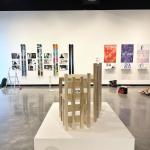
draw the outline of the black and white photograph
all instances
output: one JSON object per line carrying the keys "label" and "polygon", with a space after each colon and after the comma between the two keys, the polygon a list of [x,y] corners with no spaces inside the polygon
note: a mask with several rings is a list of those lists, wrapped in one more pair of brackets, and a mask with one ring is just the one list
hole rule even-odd
{"label": "black and white photograph", "polygon": [[50,63],[49,59],[44,59],[44,65],[49,65]]}
{"label": "black and white photograph", "polygon": [[44,59],[50,59],[51,61],[52,57],[52,54],[50,53],[44,53]]}
{"label": "black and white photograph", "polygon": [[36,53],[27,53],[27,57],[31,59],[36,59]]}
{"label": "black and white photograph", "polygon": [[59,56],[60,64],[61,65],[66,65],[68,62],[68,53],[61,53],[60,58]]}
{"label": "black and white photograph", "polygon": [[16,53],[11,53],[11,58],[14,59],[20,59],[20,54]]}
{"label": "black and white photograph", "polygon": [[19,69],[20,69],[20,61],[18,60],[13,60],[12,63],[12,70]]}
{"label": "black and white photograph", "polygon": [[28,71],[36,71],[36,60],[34,59],[28,59]]}
{"label": "black and white photograph", "polygon": [[51,65],[52,63],[52,53],[44,53],[44,65]]}
{"label": "black and white photograph", "polygon": [[64,71],[68,70],[68,65],[60,65],[60,71]]}
{"label": "black and white photograph", "polygon": [[52,70],[52,65],[44,65],[44,69],[47,70],[53,71]]}

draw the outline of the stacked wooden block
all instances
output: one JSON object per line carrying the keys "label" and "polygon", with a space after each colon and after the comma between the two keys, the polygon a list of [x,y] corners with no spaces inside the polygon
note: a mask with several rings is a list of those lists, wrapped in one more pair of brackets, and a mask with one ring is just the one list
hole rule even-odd
{"label": "stacked wooden block", "polygon": [[[81,129],[85,126],[90,127],[92,121],[96,122],[97,118],[98,119],[101,108],[101,76],[102,64],[94,64],[93,71],[93,76],[89,73],[86,75],[76,75],[78,74],[71,75],[67,75],[67,74],[63,77],[59,77],[59,107],[60,117],[66,130],[68,130],[69,126],[72,128],[76,128],[79,124]],[[93,84],[94,85],[93,90],[93,100],[92,97],[92,93],[91,84]],[[63,85],[64,83],[64,87],[63,89]]]}

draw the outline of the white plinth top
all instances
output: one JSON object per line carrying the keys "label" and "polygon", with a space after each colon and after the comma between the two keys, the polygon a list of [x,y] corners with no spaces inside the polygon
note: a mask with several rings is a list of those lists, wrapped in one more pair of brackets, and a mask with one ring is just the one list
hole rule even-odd
{"label": "white plinth top", "polygon": [[86,138],[91,139],[89,138],[99,139],[103,138],[103,139],[107,138],[106,139],[112,138],[110,139],[117,139],[117,138],[121,139],[130,138],[134,139],[134,138],[122,122],[118,117],[113,111],[109,105],[105,102],[102,103],[102,110],[100,114],[100,116],[97,122],[91,124],[91,128],[77,129],[74,130],[70,128],[68,131],[65,130],[59,117],[59,105],[56,101],[51,107],[44,120],[35,137],[35,139],[82,139]]}

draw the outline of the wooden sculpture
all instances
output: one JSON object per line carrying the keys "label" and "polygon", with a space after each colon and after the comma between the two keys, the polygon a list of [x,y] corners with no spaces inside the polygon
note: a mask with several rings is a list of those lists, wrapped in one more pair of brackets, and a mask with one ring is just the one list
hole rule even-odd
{"label": "wooden sculpture", "polygon": [[[102,64],[94,64],[93,75],[93,76],[89,73],[86,75],[76,75],[78,74],[71,75],[67,75],[67,74],[63,77],[59,77],[59,112],[61,120],[66,130],[68,130],[68,127],[75,128],[76,125],[80,124],[80,128],[82,128],[86,125],[88,127],[90,127],[92,121],[96,122],[99,116],[99,115],[101,108],[101,76]],[[91,89],[91,84],[93,84],[93,99],[92,101],[91,94],[92,90]],[[63,82],[64,84],[64,89],[63,86]]]}

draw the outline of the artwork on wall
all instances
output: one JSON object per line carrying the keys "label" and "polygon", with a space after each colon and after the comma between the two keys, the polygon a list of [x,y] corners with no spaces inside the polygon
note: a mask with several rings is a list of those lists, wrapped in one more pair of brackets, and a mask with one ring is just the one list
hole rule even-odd
{"label": "artwork on wall", "polygon": [[52,53],[44,53],[44,68],[45,70],[49,70],[52,71]]}
{"label": "artwork on wall", "polygon": [[146,44],[142,45],[137,45],[137,61],[138,69],[147,69],[149,66],[149,57],[150,45]]}
{"label": "artwork on wall", "polygon": [[133,63],[134,48],[134,45],[132,44],[122,44],[121,47],[121,57],[122,69],[131,69],[131,63]]}
{"label": "artwork on wall", "polygon": [[113,45],[104,45],[104,57],[105,69],[110,69],[115,68],[116,59],[116,55],[117,45],[111,44]]}
{"label": "artwork on wall", "polygon": [[12,63],[12,70],[16,69],[20,69],[20,54],[16,53],[11,53]]}
{"label": "artwork on wall", "polygon": [[58,76],[58,44],[53,44],[53,60],[54,72],[54,76]]}
{"label": "artwork on wall", "polygon": [[22,76],[27,76],[27,72],[26,59],[26,45],[25,44],[21,44],[21,57],[22,71]]}
{"label": "artwork on wall", "polygon": [[69,44],[69,74],[74,74],[74,45],[73,44]]}
{"label": "artwork on wall", "polygon": [[59,59],[59,67],[60,71],[64,71],[68,70],[68,53],[61,53]]}
{"label": "artwork on wall", "polygon": [[32,52],[27,53],[26,46],[25,44],[20,44],[21,48],[21,53],[11,53],[12,63],[12,69],[21,69],[22,71],[22,76],[27,76],[27,71],[38,71],[38,76],[43,76],[44,70],[50,71],[54,70],[53,71],[54,76],[58,76],[59,70],[61,71],[65,71],[69,70],[69,64],[70,66],[70,73],[73,74],[74,72],[74,54],[73,49],[74,51],[73,44],[69,44],[69,53],[61,53],[59,58],[58,51],[58,44],[53,44],[53,51],[52,53],[48,53],[48,52],[43,53],[42,48],[42,44],[37,44],[37,53]]}
{"label": "artwork on wall", "polygon": [[28,71],[36,71],[36,53],[27,53],[28,65]]}
{"label": "artwork on wall", "polygon": [[116,63],[116,50],[117,46],[115,45],[104,45],[104,63]]}
{"label": "artwork on wall", "polygon": [[43,76],[43,68],[42,55],[42,44],[37,44],[37,54],[38,68],[38,76]]}
{"label": "artwork on wall", "polygon": [[134,45],[132,44],[122,44],[121,47],[121,63],[132,63],[133,61],[133,53]]}

